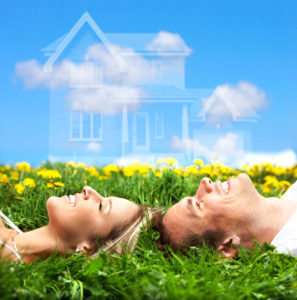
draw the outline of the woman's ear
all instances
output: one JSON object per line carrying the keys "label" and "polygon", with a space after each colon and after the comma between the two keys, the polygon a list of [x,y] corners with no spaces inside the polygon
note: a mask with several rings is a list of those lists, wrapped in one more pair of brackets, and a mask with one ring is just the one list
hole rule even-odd
{"label": "woman's ear", "polygon": [[232,258],[238,254],[240,242],[240,238],[236,235],[231,235],[233,236],[228,236],[227,238],[223,240],[223,242],[218,246],[217,251],[221,252],[225,257]]}

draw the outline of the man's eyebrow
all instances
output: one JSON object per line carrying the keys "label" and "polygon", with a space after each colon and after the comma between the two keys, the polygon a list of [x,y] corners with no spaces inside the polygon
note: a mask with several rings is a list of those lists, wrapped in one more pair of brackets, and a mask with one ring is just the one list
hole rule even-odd
{"label": "man's eyebrow", "polygon": [[186,203],[187,201],[186,206],[187,210],[190,210],[191,212],[195,209],[194,204],[192,198],[192,196],[186,196],[182,199],[186,199]]}

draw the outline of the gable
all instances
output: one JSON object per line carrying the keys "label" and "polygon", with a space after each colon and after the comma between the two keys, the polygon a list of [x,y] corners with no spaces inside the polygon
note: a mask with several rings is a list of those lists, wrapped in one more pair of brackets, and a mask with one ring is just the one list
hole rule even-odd
{"label": "gable", "polygon": [[[51,71],[53,65],[61,56],[61,55],[71,43],[74,39],[74,43],[78,34],[82,29],[82,34],[83,38],[80,41],[84,47],[77,52],[71,53],[78,57],[82,57],[82,50],[85,54],[86,49],[83,49],[86,47],[85,43],[89,40],[95,39],[94,35],[98,37],[98,41],[102,40],[102,42],[113,56],[115,60],[120,66],[123,70],[125,68],[125,64],[120,56],[116,55],[113,50],[109,41],[98,26],[86,11],[65,37],[47,61],[44,66],[44,70]],[[86,29],[86,26],[88,26],[89,30]]]}

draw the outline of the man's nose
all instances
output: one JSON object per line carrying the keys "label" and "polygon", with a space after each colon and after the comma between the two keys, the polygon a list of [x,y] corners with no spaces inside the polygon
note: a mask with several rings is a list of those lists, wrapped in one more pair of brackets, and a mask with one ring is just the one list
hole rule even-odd
{"label": "man's nose", "polygon": [[203,178],[201,181],[196,193],[196,195],[202,194],[206,192],[207,193],[211,193],[213,190],[213,184],[210,178]]}

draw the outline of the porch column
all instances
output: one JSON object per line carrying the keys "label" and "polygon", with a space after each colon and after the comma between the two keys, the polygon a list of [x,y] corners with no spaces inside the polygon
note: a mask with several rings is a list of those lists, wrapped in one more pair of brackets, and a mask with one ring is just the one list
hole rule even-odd
{"label": "porch column", "polygon": [[183,105],[182,110],[182,139],[185,140],[183,139],[188,139],[189,137],[188,114],[188,109],[187,105]]}
{"label": "porch column", "polygon": [[[189,139],[189,122],[188,113],[188,109],[187,105],[183,105],[182,110],[182,140]],[[185,152],[185,160],[187,164],[191,163],[191,151],[192,153],[191,149],[187,149]]]}
{"label": "porch column", "polygon": [[122,108],[122,156],[124,156],[126,151],[125,146],[128,142],[128,124],[127,109],[127,105],[123,105]]}

